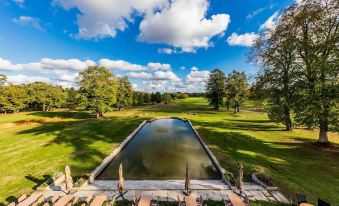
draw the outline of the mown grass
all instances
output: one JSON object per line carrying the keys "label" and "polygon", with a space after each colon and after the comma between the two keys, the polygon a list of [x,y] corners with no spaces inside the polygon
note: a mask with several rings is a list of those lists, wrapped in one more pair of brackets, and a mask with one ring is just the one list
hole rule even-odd
{"label": "mown grass", "polygon": [[[57,171],[62,171],[66,164],[71,164],[73,176],[81,176],[92,171],[126,136],[144,120],[159,116],[176,116],[190,119],[198,131],[217,157],[223,167],[230,171],[235,172],[237,163],[242,162],[245,167],[245,177],[248,181],[252,172],[261,172],[272,178],[275,183],[288,195],[293,195],[298,192],[306,194],[314,204],[318,195],[334,204],[339,204],[339,195],[338,138],[332,134],[330,140],[337,145],[329,149],[320,148],[311,144],[317,139],[317,133],[300,129],[296,129],[292,132],[283,131],[284,127],[268,120],[266,114],[249,111],[242,111],[236,114],[222,110],[218,112],[207,106],[207,100],[200,98],[190,98],[178,101],[171,105],[154,105],[143,107],[130,108],[123,111],[107,113],[104,119],[93,119],[87,112],[53,112],[45,113],[37,112],[2,115],[0,122],[14,122],[22,119],[37,118],[54,118],[55,121],[28,124],[0,130],[0,160],[1,164],[0,173],[0,202],[6,203],[21,194],[30,192]],[[248,103],[257,107],[262,103]],[[244,108],[251,111],[251,105]],[[257,205],[264,205],[264,203],[257,203]]]}

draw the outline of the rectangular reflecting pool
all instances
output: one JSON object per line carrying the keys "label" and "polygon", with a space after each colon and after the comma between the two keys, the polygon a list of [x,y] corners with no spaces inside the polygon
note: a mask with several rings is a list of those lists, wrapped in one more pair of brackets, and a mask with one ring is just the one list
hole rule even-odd
{"label": "rectangular reflecting pool", "polygon": [[220,179],[221,175],[199,140],[189,122],[174,118],[167,118],[163,119],[159,119],[147,122],[132,138],[128,143],[102,171],[98,175],[95,179],[104,180],[118,180],[118,169],[121,162],[123,166],[123,175],[126,180],[152,180],[175,179],[184,179],[185,175],[186,161],[189,165],[189,175],[190,179]]}

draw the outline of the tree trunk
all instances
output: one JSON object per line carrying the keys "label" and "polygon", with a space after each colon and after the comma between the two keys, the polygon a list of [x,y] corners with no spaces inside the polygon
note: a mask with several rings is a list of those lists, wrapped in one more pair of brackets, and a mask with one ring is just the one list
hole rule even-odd
{"label": "tree trunk", "polygon": [[46,105],[47,104],[43,103],[43,112],[47,111],[46,110]]}
{"label": "tree trunk", "polygon": [[320,122],[320,125],[319,138],[317,142],[323,145],[328,145],[330,144],[328,138],[328,122],[326,118],[325,119],[321,118],[319,124]]}
{"label": "tree trunk", "polygon": [[4,110],[4,114],[7,114],[7,110]]}
{"label": "tree trunk", "polygon": [[237,112],[240,112],[240,105],[238,104],[237,108]]}
{"label": "tree trunk", "polygon": [[96,118],[99,118],[100,116],[99,112],[96,113]]}
{"label": "tree trunk", "polygon": [[230,103],[228,102],[226,102],[226,110],[229,111],[229,109]]}
{"label": "tree trunk", "polygon": [[286,104],[284,107],[285,123],[284,121],[285,125],[286,128],[284,129],[287,131],[292,131],[292,121],[290,115],[290,109]]}
{"label": "tree trunk", "polygon": [[239,105],[237,101],[234,103],[234,113],[237,113],[238,111],[238,107]]}

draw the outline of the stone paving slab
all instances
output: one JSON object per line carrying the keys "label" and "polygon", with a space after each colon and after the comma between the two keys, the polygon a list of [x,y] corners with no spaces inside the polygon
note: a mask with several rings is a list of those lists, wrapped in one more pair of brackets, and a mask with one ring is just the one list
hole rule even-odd
{"label": "stone paving slab", "polygon": [[289,201],[283,194],[278,191],[273,191],[271,192],[273,196],[277,201],[285,203],[289,203]]}

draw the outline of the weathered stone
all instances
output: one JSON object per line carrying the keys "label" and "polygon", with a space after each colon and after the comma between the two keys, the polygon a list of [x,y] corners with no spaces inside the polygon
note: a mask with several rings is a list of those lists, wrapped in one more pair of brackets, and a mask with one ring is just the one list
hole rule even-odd
{"label": "weathered stone", "polygon": [[255,198],[256,199],[262,201],[267,201],[268,200],[263,193],[259,190],[255,190],[251,191],[253,194]]}
{"label": "weathered stone", "polygon": [[273,196],[277,201],[288,204],[289,202],[289,201],[283,194],[278,191],[273,191],[271,192]]}

